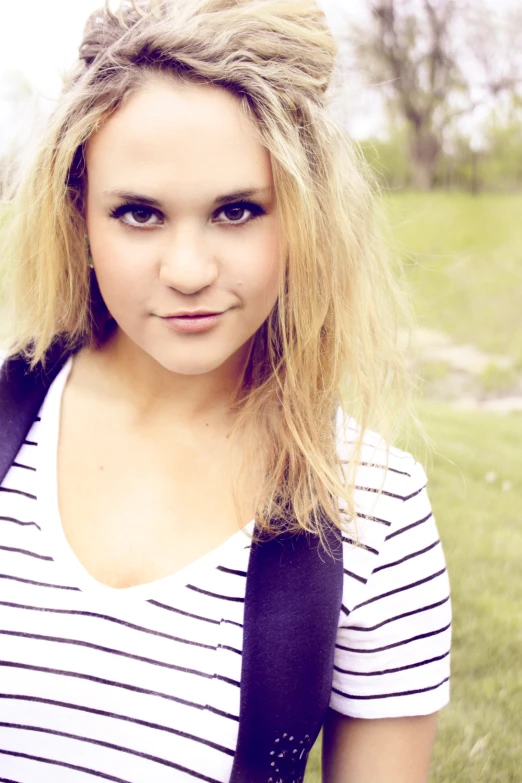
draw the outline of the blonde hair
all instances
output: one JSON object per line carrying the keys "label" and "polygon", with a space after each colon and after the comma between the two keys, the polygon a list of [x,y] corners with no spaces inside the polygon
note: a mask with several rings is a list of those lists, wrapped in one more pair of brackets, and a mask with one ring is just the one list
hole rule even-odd
{"label": "blonde hair", "polygon": [[[255,455],[262,455],[265,475],[255,499],[257,524],[268,533],[299,528],[324,536],[326,522],[343,527],[340,500],[348,519],[355,520],[354,483],[365,429],[378,429],[387,444],[394,439],[398,412],[408,412],[409,377],[397,338],[397,322],[408,312],[382,243],[377,197],[360,157],[327,108],[337,49],[324,16],[314,0],[177,0],[147,3],[135,0],[114,13],[107,8],[91,15],[86,26],[78,64],[68,80],[39,149],[6,202],[2,236],[9,297],[14,304],[9,352],[25,352],[34,364],[45,359],[46,352],[59,335],[75,347],[94,338],[93,294],[84,240],[83,198],[85,189],[84,149],[88,140],[133,92],[140,88],[153,73],[171,74],[179,79],[217,85],[233,93],[255,125],[271,156],[277,201],[286,240],[286,271],[276,307],[253,339],[249,360],[239,381],[234,404],[237,414],[233,433],[242,431],[247,447],[244,470]],[[360,427],[348,466],[341,466],[336,441],[336,413],[343,404]]]}

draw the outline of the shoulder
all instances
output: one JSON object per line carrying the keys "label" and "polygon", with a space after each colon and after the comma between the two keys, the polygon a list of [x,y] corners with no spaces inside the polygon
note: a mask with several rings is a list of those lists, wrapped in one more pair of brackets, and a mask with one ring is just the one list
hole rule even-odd
{"label": "shoulder", "polygon": [[[388,449],[378,434],[369,432],[364,435],[361,463],[356,472],[355,502],[357,519],[347,524],[343,539],[344,590],[336,649],[336,662],[331,706],[339,712],[356,717],[393,717],[427,714],[435,711],[448,701],[449,658],[451,615],[449,584],[444,555],[428,494],[426,472],[411,454],[395,448]],[[338,413],[338,448],[341,459],[349,459],[353,442],[359,436],[356,424],[343,413]]]}
{"label": "shoulder", "polygon": [[[412,517],[422,510],[432,512],[427,495],[427,476],[424,468],[410,453],[386,444],[380,435],[368,430],[362,436],[362,447],[354,480],[354,500],[357,517],[350,525],[346,519],[347,529],[362,546],[370,547],[380,553],[384,547],[385,543],[412,521]],[[339,409],[337,416],[337,449],[340,461],[348,467],[353,457],[354,444],[360,438],[360,430],[355,421]]]}

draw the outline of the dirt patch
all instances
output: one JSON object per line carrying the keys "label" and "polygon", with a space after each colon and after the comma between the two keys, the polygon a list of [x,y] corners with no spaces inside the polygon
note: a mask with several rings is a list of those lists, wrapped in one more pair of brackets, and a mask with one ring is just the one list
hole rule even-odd
{"label": "dirt patch", "polygon": [[442,400],[461,410],[479,410],[504,414],[515,412],[522,412],[522,375],[510,356],[485,353],[473,345],[455,343],[449,335],[433,329],[419,329],[416,333],[413,347],[416,358],[416,369],[423,382],[423,391],[425,396],[430,399]]}

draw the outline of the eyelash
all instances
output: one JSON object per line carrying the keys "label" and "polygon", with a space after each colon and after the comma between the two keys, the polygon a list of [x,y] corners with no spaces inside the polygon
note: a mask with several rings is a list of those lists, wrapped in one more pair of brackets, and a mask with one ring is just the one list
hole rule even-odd
{"label": "eyelash", "polygon": [[[155,215],[159,218],[163,218],[162,213],[155,209],[136,202],[127,202],[118,206],[110,212],[110,216],[115,219],[120,221],[124,226],[141,231],[146,230],[150,230],[160,224],[156,223],[150,224],[134,225],[125,221],[122,219],[125,214],[140,211]],[[251,222],[266,213],[260,205],[253,202],[245,201],[240,201],[224,205],[215,214],[220,214],[226,210],[231,209],[242,209],[251,213],[251,217],[240,222],[230,221],[217,221],[218,223],[227,227],[241,227]]]}

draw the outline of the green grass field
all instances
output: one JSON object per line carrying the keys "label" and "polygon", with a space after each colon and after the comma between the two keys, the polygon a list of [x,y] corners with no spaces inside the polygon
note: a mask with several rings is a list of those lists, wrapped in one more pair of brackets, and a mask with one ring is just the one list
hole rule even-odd
{"label": "green grass field", "polygon": [[[428,468],[430,495],[445,551],[452,587],[453,602],[452,703],[442,711],[429,783],[517,783],[522,777],[522,416],[458,412],[441,403],[424,402],[420,414],[435,447]],[[388,197],[387,206],[399,250],[405,261],[407,274],[413,287],[415,308],[420,324],[445,331],[456,340],[474,344],[484,350],[512,356],[522,367],[522,196],[486,195],[476,199],[460,194],[403,194]],[[310,758],[306,783],[320,783],[320,739]]]}
{"label": "green grass field", "polygon": [[467,194],[438,192],[433,194],[397,193],[386,196],[386,208],[398,250],[404,262],[407,275],[412,287],[416,315],[420,326],[433,327],[446,332],[460,342],[472,343],[486,352],[508,354],[522,369],[522,194],[484,194],[474,198]]}

